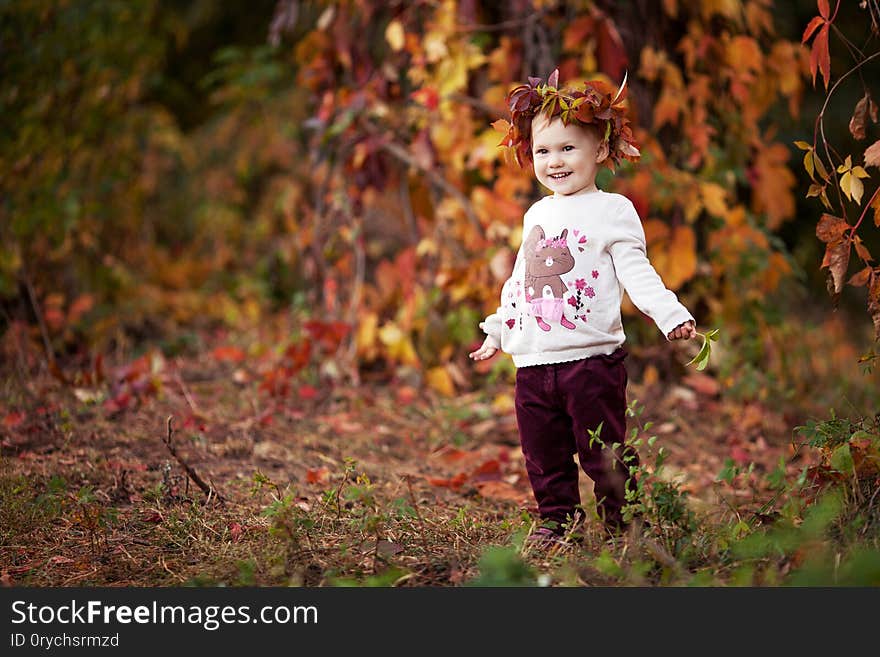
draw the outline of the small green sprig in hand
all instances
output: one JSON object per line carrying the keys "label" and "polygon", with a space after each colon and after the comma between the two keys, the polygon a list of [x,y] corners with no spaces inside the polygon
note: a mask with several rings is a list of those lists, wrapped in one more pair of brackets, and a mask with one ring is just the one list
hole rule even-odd
{"label": "small green sprig in hand", "polygon": [[711,353],[711,341],[718,341],[718,334],[720,330],[716,328],[704,334],[699,332],[696,333],[697,336],[702,337],[703,343],[698,353],[687,365],[696,364],[697,371],[702,371],[708,364]]}

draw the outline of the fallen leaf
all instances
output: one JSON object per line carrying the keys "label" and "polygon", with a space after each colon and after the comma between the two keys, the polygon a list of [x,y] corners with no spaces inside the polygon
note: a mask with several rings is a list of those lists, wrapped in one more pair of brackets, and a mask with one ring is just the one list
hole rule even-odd
{"label": "fallen leaf", "polygon": [[318,394],[318,390],[314,387],[305,383],[304,385],[300,386],[298,392],[299,398],[305,400],[314,400]]}
{"label": "fallen leaf", "polygon": [[712,397],[717,396],[720,392],[720,385],[714,377],[694,371],[683,378],[683,383],[698,393],[707,396]]}
{"label": "fallen leaf", "polygon": [[308,469],[306,475],[307,482],[311,484],[322,483],[326,482],[329,478],[330,470],[324,466],[316,469]]}
{"label": "fallen leaf", "polygon": [[215,359],[219,361],[229,361],[237,363],[243,361],[245,358],[245,353],[240,348],[233,346],[220,346],[213,350],[212,354]]}
{"label": "fallen leaf", "polygon": [[9,413],[4,417],[3,422],[4,427],[9,428],[15,428],[19,426],[24,422],[26,415],[24,412],[16,411]]}
{"label": "fallen leaf", "polygon": [[434,486],[443,487],[447,487],[452,489],[456,489],[462,486],[467,479],[467,474],[462,472],[451,478],[427,478],[428,483]]}
{"label": "fallen leaf", "polygon": [[74,563],[73,559],[63,556],[59,555],[55,555],[48,560],[49,565],[58,565],[65,564]]}
{"label": "fallen leaf", "polygon": [[515,487],[504,481],[494,481],[489,481],[477,482],[475,485],[478,491],[481,496],[488,499],[507,500],[519,502],[528,497],[528,493]]}

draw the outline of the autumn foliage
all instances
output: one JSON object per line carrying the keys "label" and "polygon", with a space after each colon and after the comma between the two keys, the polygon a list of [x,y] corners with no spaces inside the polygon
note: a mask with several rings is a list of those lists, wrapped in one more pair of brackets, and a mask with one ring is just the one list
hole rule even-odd
{"label": "autumn foliage", "polygon": [[[251,326],[282,310],[297,320],[291,341],[305,340],[285,353],[290,377],[312,356],[336,360],[335,374],[358,379],[364,370],[416,369],[434,388],[449,394],[469,385],[462,354],[479,338],[477,323],[493,306],[520,242],[521,213],[542,191],[529,173],[510,162],[494,124],[510,117],[505,99],[513,87],[558,68],[560,85],[596,80],[612,91],[628,80],[627,108],[642,159],[600,175],[599,186],[631,197],[643,221],[651,257],[666,282],[697,312],[703,325],[722,324],[730,342],[747,341],[755,362],[765,359],[770,306],[797,266],[789,247],[800,196],[788,127],[813,121],[801,110],[816,80],[829,87],[837,10],[822,1],[799,41],[781,36],[777,18],[793,19],[771,0],[677,2],[666,0],[640,15],[627,3],[514,2],[276,2],[254,46],[218,45],[198,86],[203,112],[194,120],[170,100],[169,42],[181,48],[198,32],[193,18],[158,0],[84,5],[25,3],[3,8],[3,38],[12,46],[3,61],[5,131],[0,166],[0,290],[8,339],[27,339],[48,356],[171,335],[182,327]],[[867,167],[876,166],[877,143],[866,149],[864,163],[829,150],[820,114],[804,163],[827,210],[819,225],[835,293],[843,286],[851,248],[864,264],[848,281],[869,289],[869,309],[878,322],[880,278],[859,230],[868,207],[879,207],[873,189],[855,222],[829,204],[833,186],[849,204],[860,204]],[[870,133],[877,108],[867,90],[852,119],[853,136]],[[636,309],[626,305],[634,345],[643,339]],[[815,239],[803,230],[794,243]]]}
{"label": "autumn foliage", "polygon": [[[848,50],[855,61],[850,68],[836,77],[832,76],[831,66],[830,37],[841,3],[836,1],[832,10],[828,0],[818,0],[818,13],[807,26],[802,37],[804,44],[812,40],[810,48],[810,67],[814,86],[819,71],[826,91],[824,103],[816,118],[812,144],[800,140],[795,144],[805,152],[803,164],[812,181],[807,196],[819,198],[827,212],[822,214],[816,228],[816,235],[826,246],[821,268],[827,268],[827,286],[835,305],[845,284],[867,288],[867,310],[873,321],[875,341],[880,339],[880,270],[859,232],[865,218],[871,211],[875,228],[880,226],[880,186],[872,184],[874,189],[862,208],[866,179],[871,177],[864,167],[880,167],[880,140],[875,140],[858,155],[860,147],[856,146],[856,156],[845,151],[825,133],[825,114],[827,109],[845,111],[835,93],[852,74],[859,74],[860,97],[853,110],[848,126],[850,136],[858,143],[866,140],[868,125],[878,123],[878,109],[873,90],[868,83],[869,78],[861,69],[880,56],[880,50],[858,50],[840,30],[835,31],[842,47]],[[880,12],[875,3],[863,3],[870,12],[872,36],[877,37]],[[852,276],[848,275],[852,251],[861,262]],[[852,224],[848,217],[857,215]],[[876,357],[872,349],[870,357]]]}

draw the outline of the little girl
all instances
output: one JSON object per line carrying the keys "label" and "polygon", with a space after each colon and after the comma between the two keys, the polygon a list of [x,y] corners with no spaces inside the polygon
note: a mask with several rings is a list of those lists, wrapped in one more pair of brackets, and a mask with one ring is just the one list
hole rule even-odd
{"label": "little girl", "polygon": [[635,162],[640,155],[622,104],[625,83],[614,97],[601,81],[586,82],[582,89],[557,89],[558,70],[545,83],[537,77],[511,91],[508,97],[512,121],[504,144],[514,149],[520,167],[530,161],[538,181],[553,193],[534,203],[524,215],[523,240],[511,276],[502,286],[500,307],[480,324],[487,337],[480,348],[468,355],[476,361],[492,357],[499,348],[510,354],[516,367],[515,408],[526,468],[542,521],[532,538],[552,541],[573,525],[580,502],[577,467],[572,456],[577,453],[581,468],[593,480],[598,512],[612,534],[625,529],[622,514],[631,469],[638,465],[638,454],[625,444],[627,373],[623,362],[627,354],[620,310],[623,290],[640,310],[651,317],[668,340],[689,339],[696,335],[695,319],[664,284],[647,258],[644,231],[633,205],[626,197],[597,189],[594,178],[602,165],[612,169],[624,158]]}

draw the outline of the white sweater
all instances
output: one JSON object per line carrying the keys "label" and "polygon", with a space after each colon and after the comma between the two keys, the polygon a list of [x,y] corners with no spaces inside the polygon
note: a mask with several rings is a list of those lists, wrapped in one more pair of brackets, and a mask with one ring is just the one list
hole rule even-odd
{"label": "white sweater", "polygon": [[570,196],[546,196],[532,205],[524,216],[523,242],[517,255],[512,275],[503,285],[500,307],[484,321],[484,330],[502,350],[511,355],[517,367],[573,361],[596,355],[611,353],[625,342],[620,309],[624,289],[638,309],[653,319],[664,336],[693,317],[665,285],[647,258],[644,231],[631,200],[619,194],[597,191]]}

